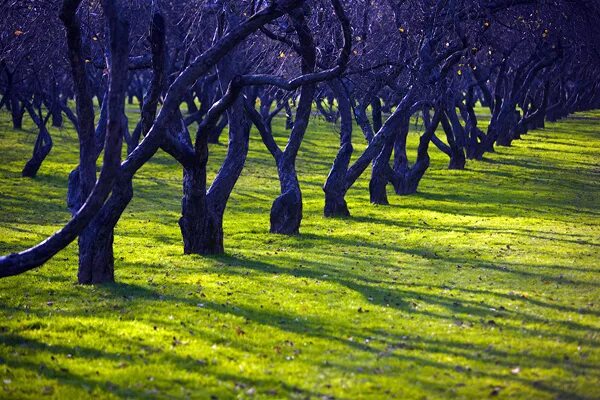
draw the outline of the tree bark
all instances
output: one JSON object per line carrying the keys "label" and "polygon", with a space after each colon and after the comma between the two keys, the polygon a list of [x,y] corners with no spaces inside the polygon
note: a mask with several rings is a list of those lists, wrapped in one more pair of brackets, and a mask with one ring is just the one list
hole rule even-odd
{"label": "tree bark", "polygon": [[348,188],[346,179],[351,157],[353,153],[352,138],[353,125],[351,103],[348,95],[340,81],[337,79],[328,83],[337,99],[341,122],[340,131],[340,147],[332,166],[323,189],[325,194],[325,202],[324,213],[325,217],[348,217],[350,214],[345,198]]}
{"label": "tree bark", "polygon": [[295,167],[295,159],[288,156],[284,153],[279,159],[277,165],[280,183],[281,195],[276,198],[272,205],[270,213],[270,233],[293,235],[299,233],[299,229],[302,218],[302,196]]}
{"label": "tree bark", "polygon": [[375,160],[372,167],[372,172],[369,186],[370,200],[372,204],[384,205],[388,205],[389,203],[387,196],[387,184],[389,183],[390,179],[389,173],[391,168],[389,165],[389,161],[393,150],[396,137],[392,136],[384,146],[382,150]]}
{"label": "tree bark", "polygon": [[12,94],[10,98],[10,108],[13,127],[14,130],[22,130],[22,125],[25,108],[21,106],[19,101],[16,96],[17,95]]}
{"label": "tree bark", "polygon": [[[302,196],[295,165],[298,152],[310,120],[312,105],[316,90],[316,83],[302,85],[296,113],[289,139],[285,149],[276,159],[280,184],[281,194],[273,203],[270,214],[270,232],[289,235],[298,234],[302,217]],[[314,72],[316,63],[316,49],[310,29],[302,11],[298,11],[290,15],[299,39],[299,54],[302,58],[301,69],[303,74],[308,74]]]}
{"label": "tree bark", "polygon": [[205,245],[205,237],[207,214],[208,213],[206,201],[206,162],[202,162],[199,157],[196,157],[193,164],[188,166],[184,166],[183,179],[182,214],[179,223],[184,244],[184,254],[212,254],[212,244]]}
{"label": "tree bark", "polygon": [[430,158],[428,152],[428,147],[440,121],[443,111],[437,108],[430,124],[426,128],[419,141],[419,145],[417,151],[417,156],[415,164],[411,166],[408,165],[408,162],[400,164],[398,169],[394,169],[391,180],[397,195],[408,195],[416,193],[420,182],[425,173],[429,167],[430,163]]}
{"label": "tree bark", "polygon": [[36,176],[43,162],[52,149],[53,143],[52,138],[46,127],[46,125],[49,115],[44,120],[41,111],[41,106],[39,109],[39,114],[36,113],[31,104],[27,104],[25,105],[29,112],[32,119],[38,128],[39,132],[34,147],[33,154],[24,167],[22,171],[22,176],[32,178]]}

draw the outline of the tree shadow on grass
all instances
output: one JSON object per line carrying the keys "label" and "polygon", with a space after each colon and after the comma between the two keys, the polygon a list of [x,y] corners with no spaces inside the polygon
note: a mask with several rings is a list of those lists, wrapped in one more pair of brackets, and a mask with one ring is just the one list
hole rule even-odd
{"label": "tree shadow on grass", "polygon": [[[119,283],[99,286],[94,289],[96,296],[112,303],[125,302],[119,306],[129,310],[124,317],[128,320],[135,318],[136,310],[155,307],[186,307],[191,321],[195,312],[234,316],[261,326],[336,344],[351,351],[367,354],[384,363],[388,357],[403,364],[410,363],[453,376],[457,382],[468,377],[479,378],[486,377],[522,385],[559,397],[586,398],[576,393],[564,390],[559,383],[528,377],[498,374],[498,365],[507,370],[517,365],[524,369],[554,368],[567,360],[558,355],[522,354],[517,351],[499,350],[480,344],[471,344],[467,341],[439,339],[412,332],[402,335],[391,329],[365,328],[311,314],[298,314],[283,310],[270,309],[228,301],[203,300],[203,308],[197,308],[197,299],[183,295],[195,289],[193,284],[169,283],[166,294],[164,289],[136,284]],[[236,256],[210,257],[228,267],[190,265],[178,269],[180,274],[217,273],[224,276],[243,275],[249,270],[263,274],[282,274],[341,285],[369,299],[373,307],[391,307],[401,312],[405,317],[452,323],[459,321],[468,329],[487,331],[505,330],[532,340],[539,338],[598,346],[597,340],[585,341],[578,336],[523,327],[521,321],[541,321],[545,320],[513,309],[501,311],[502,316],[491,310],[496,304],[467,299],[462,293],[472,293],[471,289],[440,287],[371,279],[353,272],[341,264],[333,265],[313,261],[304,268],[285,268],[274,264]],[[278,396],[323,397],[327,393],[287,384],[284,377],[274,376],[272,380],[220,372],[218,367],[203,367],[194,359],[164,348],[149,349],[162,355],[161,363],[180,371],[191,371],[229,382],[229,388],[243,384],[243,388],[258,387],[260,391],[275,390]],[[74,387],[81,386],[117,394],[121,397],[152,397],[154,387],[167,387],[176,384],[171,378],[157,378],[154,384],[144,382],[139,388],[116,384],[51,365],[40,370],[40,375]],[[117,364],[123,355],[98,349],[61,344],[51,346],[13,331],[9,335],[0,334],[0,344],[14,348],[22,347],[36,352],[63,357],[67,354],[92,360],[104,359]],[[154,314],[139,323],[158,326],[170,332],[183,332],[254,355],[264,352],[264,344],[253,341],[235,341],[205,327],[181,324],[185,321],[169,320]],[[403,372],[396,369],[379,369],[374,363],[368,366],[349,360],[321,365],[319,360],[306,359],[299,355],[298,361],[314,364],[320,368],[330,368],[364,377],[383,375],[395,376]],[[568,360],[569,368],[579,374],[598,374],[597,366],[578,360]],[[135,351],[148,346],[142,335],[138,338],[114,338]],[[6,364],[15,369],[36,370],[40,365],[10,357]],[[553,320],[572,331],[586,331],[594,328],[575,322]],[[85,322],[87,318],[80,308],[57,313],[55,317],[70,316]],[[89,318],[114,318],[117,308],[111,312],[110,303]],[[449,393],[446,387],[427,386],[430,393]],[[535,300],[536,307],[553,309],[555,305]],[[476,293],[515,300],[510,296],[491,292]],[[432,385],[430,374],[418,379],[422,384]],[[47,312],[34,309],[28,313],[44,318]],[[97,325],[98,334],[111,338],[111,331],[102,332],[102,325]],[[296,260],[283,257],[283,265],[295,265]],[[465,372],[469,362],[475,363],[479,366]],[[183,380],[176,383],[184,388],[191,383]],[[456,363],[439,361],[451,357]],[[225,398],[234,393],[225,391]],[[491,317],[497,322],[489,324]],[[145,264],[136,267],[146,269]]]}

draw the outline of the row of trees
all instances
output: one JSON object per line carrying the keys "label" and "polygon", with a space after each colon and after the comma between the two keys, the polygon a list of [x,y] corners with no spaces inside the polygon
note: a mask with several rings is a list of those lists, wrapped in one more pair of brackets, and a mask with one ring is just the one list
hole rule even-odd
{"label": "row of trees", "polygon": [[[54,144],[47,126],[74,125],[79,139],[79,165],[70,173],[67,205],[73,216],[63,228],[36,246],[0,258],[0,277],[19,274],[41,265],[77,238],[79,246],[79,282],[84,284],[114,281],[113,230],[134,194],[132,180],[135,174],[160,148],[178,161],[183,171],[180,227],[186,254],[218,254],[223,252],[223,215],[230,195],[246,162],[251,127],[256,127],[277,168],[281,191],[271,207],[270,229],[273,233],[298,234],[302,218],[302,195],[295,164],[310,119],[315,112],[339,126],[340,146],[324,186],[326,217],[350,216],[345,194],[371,164],[370,197],[374,204],[387,204],[388,184],[400,195],[414,194],[429,165],[429,150],[433,145],[448,156],[450,169],[463,169],[467,160],[479,160],[496,146],[508,146],[527,132],[578,111],[600,106],[600,8],[594,0],[385,0],[154,0],[149,8],[147,1],[101,0],[9,0],[1,3],[0,109],[6,109],[15,129],[21,129],[25,114],[39,129],[32,156],[23,169],[23,177],[34,177]],[[209,184],[206,173],[211,144],[218,141],[227,127],[229,149],[216,177]],[[410,120],[418,114],[424,125],[414,162],[409,161],[406,144]],[[274,141],[272,120],[284,112],[290,137],[283,149]],[[136,100],[141,110],[133,132],[129,132],[125,105]],[[489,110],[489,125],[484,128],[474,110],[477,103]],[[368,144],[362,154],[353,154],[355,140],[365,140]]]}

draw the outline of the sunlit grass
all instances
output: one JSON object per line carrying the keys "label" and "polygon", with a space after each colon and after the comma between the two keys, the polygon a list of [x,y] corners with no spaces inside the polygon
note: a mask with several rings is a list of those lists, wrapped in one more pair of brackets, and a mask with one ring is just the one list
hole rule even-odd
{"label": "sunlit grass", "polygon": [[[369,205],[367,172],[347,196],[352,218],[339,220],[323,219],[323,184],[337,149],[336,128],[318,119],[312,122],[299,157],[298,168],[304,196],[304,218],[300,237],[287,237],[268,234],[269,209],[279,190],[274,162],[254,132],[247,165],[231,197],[225,217],[225,257],[183,256],[178,224],[181,192],[181,168],[164,153],[158,154],[135,178],[135,197],[117,227],[115,242],[117,284],[94,287],[76,286],[76,246],[70,246],[42,268],[18,277],[0,280],[0,398],[106,398],[131,397],[156,398],[469,398],[600,398],[600,182],[600,135],[597,119],[576,119],[550,125],[478,162],[468,162],[466,171],[447,171],[447,157],[432,147],[432,165],[415,196],[399,197],[390,193],[390,207]],[[36,134],[10,130],[8,115],[1,114],[0,125],[0,252],[23,250],[61,226],[69,217],[65,204],[67,175],[77,162],[77,146],[73,129],[52,130],[55,146],[35,180],[20,178],[21,170],[30,153]],[[211,147],[211,178],[223,159],[225,145]],[[276,121],[278,142],[286,141],[282,120]],[[356,130],[357,153],[364,147],[362,135]],[[411,158],[415,149],[417,135],[411,135]],[[597,111],[585,116],[599,118]]]}

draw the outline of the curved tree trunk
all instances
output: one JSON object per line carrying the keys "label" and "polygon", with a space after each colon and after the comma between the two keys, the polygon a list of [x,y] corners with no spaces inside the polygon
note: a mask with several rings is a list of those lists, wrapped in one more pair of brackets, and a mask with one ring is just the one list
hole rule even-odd
{"label": "curved tree trunk", "polygon": [[201,238],[202,243],[199,254],[224,254],[223,235],[223,217],[227,202],[234,187],[241,173],[247,157],[249,144],[250,123],[245,117],[242,99],[238,99],[227,111],[228,118],[230,122],[229,137],[229,146],[227,155],[213,183],[207,193],[207,203],[205,219],[202,229]]}
{"label": "curved tree trunk", "polygon": [[[406,111],[402,116],[402,120],[399,129],[396,134],[390,137],[373,163],[371,179],[369,184],[370,200],[372,204],[388,205],[389,203],[387,196],[387,185],[391,180],[394,173],[400,173],[408,166],[408,162],[406,154],[406,142],[409,129],[410,117]],[[392,150],[394,153],[394,168],[392,169],[389,164],[392,154]]]}
{"label": "curved tree trunk", "polygon": [[52,138],[44,126],[38,135],[34,149],[33,154],[29,161],[27,162],[22,171],[22,176],[32,178],[36,176],[43,162],[52,149],[53,143]]}
{"label": "curved tree trunk", "polygon": [[281,193],[273,203],[270,213],[270,232],[274,233],[291,235],[299,233],[299,229],[302,218],[302,196],[295,167],[295,158],[287,157],[285,153],[279,158],[277,165],[280,183]]}
{"label": "curved tree trunk", "polygon": [[389,161],[394,147],[393,143],[395,138],[393,135],[384,146],[382,150],[373,163],[371,177],[369,185],[370,200],[372,204],[384,205],[388,205],[389,203],[387,196],[387,185],[390,180],[389,172],[390,170]]}
{"label": "curved tree trunk", "polygon": [[42,120],[41,107],[39,109],[39,115],[35,112],[30,104],[25,104],[30,114],[32,119],[37,126],[39,131],[34,147],[32,156],[25,165],[22,171],[22,176],[32,178],[36,176],[43,162],[52,149],[53,143],[52,138],[46,127],[49,116]]}
{"label": "curved tree trunk", "polygon": [[[353,151],[352,144],[348,141],[342,145],[334,161],[333,165],[323,189],[325,193],[325,198],[324,217],[346,217],[351,216],[345,199],[345,195],[347,191],[346,180],[347,170]],[[343,112],[340,118],[344,119]]]}
{"label": "curved tree trunk", "polygon": [[[299,184],[295,165],[298,152],[304,137],[311,115],[312,105],[316,90],[316,84],[306,84],[301,87],[300,96],[294,121],[288,142],[284,150],[276,159],[281,190],[281,194],[273,203],[270,214],[270,232],[281,234],[298,234],[302,216],[302,196]],[[302,58],[301,66],[302,74],[314,73],[316,62],[316,48],[307,22],[301,12],[291,16],[299,41],[299,53]],[[286,107],[286,113],[290,112]]]}
{"label": "curved tree trunk", "polygon": [[464,128],[460,122],[454,105],[452,105],[446,109],[446,114],[450,123],[449,127],[444,126],[445,117],[442,117],[442,122],[450,150],[450,159],[448,168],[452,170],[461,170],[465,168],[466,160],[464,148],[466,147],[466,133]]}
{"label": "curved tree trunk", "polygon": [[353,122],[352,118],[351,103],[349,98],[341,83],[337,80],[333,80],[329,84],[337,99],[341,122],[340,131],[340,148],[335,158],[331,169],[323,188],[325,195],[325,202],[324,213],[325,217],[348,217],[350,214],[345,198],[348,189],[346,179],[351,157],[353,153],[352,138]]}
{"label": "curved tree trunk", "polygon": [[[408,162],[399,164],[399,169],[394,169],[391,181],[394,187],[396,194],[401,195],[410,195],[416,193],[421,180],[430,165],[430,158],[428,152],[429,145],[440,121],[443,111],[437,109],[431,121],[426,128],[422,136],[420,137],[415,165],[409,166]],[[404,139],[404,145],[407,143]]]}
{"label": "curved tree trunk", "polygon": [[[129,49],[129,24],[121,16],[115,4],[109,2],[102,5],[107,16],[107,26],[111,53],[109,83],[106,104],[106,125],[99,123],[98,132],[94,132],[93,119],[93,106],[86,74],[82,70],[79,84],[86,92],[86,111],[91,113],[87,118],[89,141],[86,146],[87,158],[80,161],[79,172],[79,206],[91,191],[86,188],[91,183],[92,188],[95,184],[95,171],[96,161],[103,146],[105,152],[109,152],[108,148],[114,146],[118,151],[113,162],[118,169],[120,162],[123,137],[126,129],[125,104],[125,94],[127,87],[127,60]],[[114,262],[113,247],[114,227],[132,196],[131,180],[121,184],[117,178],[110,197],[98,213],[79,236],[79,259],[78,280],[80,284],[96,284],[114,282]],[[98,136],[103,139],[104,146],[94,139]],[[78,68],[84,67],[77,59]],[[85,171],[92,168],[91,174]]]}

